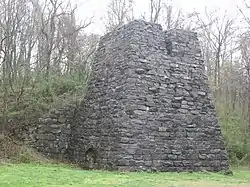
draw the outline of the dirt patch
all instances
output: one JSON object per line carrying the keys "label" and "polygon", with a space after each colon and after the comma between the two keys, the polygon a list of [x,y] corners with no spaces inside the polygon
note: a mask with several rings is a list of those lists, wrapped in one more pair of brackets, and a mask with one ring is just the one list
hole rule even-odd
{"label": "dirt patch", "polygon": [[34,162],[49,163],[50,161],[34,150],[35,149],[30,148],[22,143],[11,138],[7,136],[2,136],[0,139],[0,163],[27,163]]}

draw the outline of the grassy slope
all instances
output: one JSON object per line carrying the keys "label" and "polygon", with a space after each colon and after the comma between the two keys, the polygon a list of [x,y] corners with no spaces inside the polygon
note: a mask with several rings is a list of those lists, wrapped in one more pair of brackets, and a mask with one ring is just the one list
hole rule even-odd
{"label": "grassy slope", "polygon": [[244,170],[235,170],[233,177],[218,174],[204,173],[155,173],[151,174],[147,173],[121,173],[113,172],[91,171],[85,171],[61,166],[25,164],[18,165],[4,165],[0,166],[0,187],[91,187],[103,187],[108,186],[125,187],[134,187],[138,186],[143,187],[191,187],[195,186],[210,187],[221,187],[225,186],[229,187],[233,187],[237,186],[242,187],[250,187],[250,171]]}

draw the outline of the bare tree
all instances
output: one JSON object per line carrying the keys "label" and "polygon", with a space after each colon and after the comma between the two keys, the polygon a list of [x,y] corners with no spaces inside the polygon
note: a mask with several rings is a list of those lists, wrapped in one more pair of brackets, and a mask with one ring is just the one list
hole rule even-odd
{"label": "bare tree", "polygon": [[17,2],[13,0],[5,0],[0,2],[0,7],[2,11],[0,21],[1,44],[0,48],[1,52],[1,63],[2,73],[1,71],[3,94],[3,105],[2,109],[3,117],[3,125],[7,123],[6,118],[8,108],[9,100],[14,98],[15,101],[18,102],[24,91],[24,86],[26,74],[22,70],[28,61],[26,63],[27,55],[27,46],[30,41],[28,37],[27,38],[27,33],[30,29],[28,24],[30,16],[33,10],[28,8],[29,4],[29,0],[22,0]]}
{"label": "bare tree", "polygon": [[[221,75],[220,77],[222,63],[224,63],[226,59],[228,51],[228,47],[235,31],[234,24],[234,19],[228,17],[226,13],[225,13],[223,17],[219,17],[214,13],[217,11],[210,11],[206,9],[205,12],[206,18],[207,20],[202,19],[197,13],[197,16],[198,22],[201,29],[202,34],[203,38],[204,50],[203,50],[206,62],[209,75],[213,75],[213,84],[215,88],[215,90],[219,90],[219,85],[221,82]],[[213,66],[214,71],[212,74],[211,72]]]}
{"label": "bare tree", "polygon": [[[76,21],[75,16],[76,7],[72,8],[70,2],[66,3],[61,0],[22,0],[18,1],[14,0],[4,0],[0,2],[0,78],[1,82],[0,89],[0,103],[2,112],[0,116],[1,120],[1,125],[7,124],[7,115],[10,108],[17,110],[21,107],[27,107],[27,103],[24,104],[27,99],[27,93],[31,93],[34,89],[37,82],[47,80],[47,87],[51,76],[52,77],[79,72],[78,65],[85,63],[85,61],[80,61],[78,57],[82,48],[89,45],[78,41],[79,36],[83,35],[83,30],[92,23],[91,18],[88,18],[80,23]],[[84,54],[87,56],[90,54]]]}
{"label": "bare tree", "polygon": [[247,98],[245,98],[249,101],[247,103],[248,115],[248,119],[249,123],[248,128],[249,134],[250,132],[250,41],[249,36],[250,38],[250,34],[248,31],[241,36],[240,43],[240,48],[242,59],[241,57],[243,68],[244,66],[244,71],[245,83],[247,90]]}
{"label": "bare tree", "polygon": [[[245,30],[241,36],[240,35],[239,46],[241,54],[242,70],[242,74],[243,78],[242,83],[243,84],[245,89],[244,100],[246,104],[246,108],[248,121],[248,125],[247,129],[248,135],[248,139],[250,136],[250,54],[250,32],[249,28],[250,24],[250,19],[247,15],[243,9],[238,7],[239,12],[240,12],[243,17],[243,21],[247,24],[246,28],[243,30]],[[249,2],[250,1],[245,0],[245,6],[247,9],[248,10],[250,9]]]}
{"label": "bare tree", "polygon": [[[150,3],[149,16],[149,21],[153,23],[158,23],[162,25],[166,30],[175,29],[186,29],[190,30],[194,28],[196,23],[197,22],[194,22],[196,16],[196,12],[189,13],[185,13],[181,10],[175,10],[175,7],[171,4],[172,0],[150,0],[149,5]],[[148,20],[145,15],[141,17],[145,20]]]}
{"label": "bare tree", "polygon": [[158,23],[161,15],[161,13],[163,6],[163,1],[161,0],[150,0],[150,22],[154,23]]}
{"label": "bare tree", "polygon": [[197,14],[196,12],[186,13],[185,14],[181,11],[183,10],[178,10],[174,11],[174,7],[172,5],[168,4],[164,4],[163,8],[162,9],[162,21],[167,30],[176,29],[196,30],[197,28],[197,22],[195,19]]}
{"label": "bare tree", "polygon": [[134,0],[110,0],[110,1],[107,8],[107,14],[105,20],[106,31],[108,32],[134,19],[133,11],[134,5]]}

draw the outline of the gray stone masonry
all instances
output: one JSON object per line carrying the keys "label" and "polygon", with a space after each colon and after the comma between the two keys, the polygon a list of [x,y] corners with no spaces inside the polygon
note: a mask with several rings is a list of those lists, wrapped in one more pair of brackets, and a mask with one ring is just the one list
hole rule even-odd
{"label": "gray stone masonry", "polygon": [[28,142],[41,152],[51,157],[67,159],[85,168],[131,171],[218,171],[229,169],[229,163],[215,109],[213,104],[199,44],[196,33],[182,30],[163,31],[161,26],[140,20],[135,20],[117,29],[101,38],[97,52],[89,88],[84,101],[79,107],[68,107],[41,118],[34,128],[29,131]]}
{"label": "gray stone masonry", "polygon": [[72,136],[71,129],[71,125],[75,120],[75,111],[77,110],[75,105],[69,105],[56,110],[50,111],[50,113],[44,115],[35,122],[28,124],[21,129],[20,128],[18,133],[16,130],[15,134],[19,136],[18,138],[23,140],[27,144],[34,148],[48,157],[59,160],[68,161],[69,157],[68,158],[70,147],[70,141]]}
{"label": "gray stone masonry", "polygon": [[[224,145],[219,124],[216,116],[216,112],[213,104],[207,78],[205,74],[204,65],[196,33],[180,30],[163,31],[160,25],[149,23],[139,20],[135,20],[106,35],[101,39],[96,55],[96,61],[93,66],[93,75],[89,91],[83,105],[79,110],[72,130],[73,138],[71,143],[72,153],[71,157],[73,161],[83,164],[87,167],[131,171],[199,171],[203,170],[214,171],[226,170],[229,168],[228,157]],[[92,156],[88,156],[90,151]]]}

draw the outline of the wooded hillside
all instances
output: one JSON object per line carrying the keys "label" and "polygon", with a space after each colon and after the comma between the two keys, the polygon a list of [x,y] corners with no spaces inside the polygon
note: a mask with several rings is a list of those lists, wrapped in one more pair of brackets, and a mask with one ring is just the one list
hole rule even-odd
{"label": "wooded hillside", "polygon": [[[86,17],[78,20],[76,14],[78,7],[69,2],[61,0],[1,0],[0,5],[0,93],[1,122],[0,130],[4,132],[9,126],[11,119],[19,119],[25,123],[50,110],[69,103],[80,101],[83,96],[91,70],[91,64],[94,60],[93,56],[100,36],[85,32],[86,28],[94,23],[92,17]],[[204,12],[185,12],[174,8],[169,0],[148,0],[148,12],[138,18],[161,24],[168,30],[178,28],[197,31],[199,36],[208,77],[213,93],[213,97],[220,119],[227,147],[232,163],[237,164],[250,163],[250,17],[248,17],[250,2],[245,1],[245,7],[234,7],[238,12],[238,17],[232,17],[226,12],[221,16],[216,9],[204,9]],[[103,19],[103,24],[108,32],[138,17],[134,17],[134,10],[135,0],[110,0]]]}

